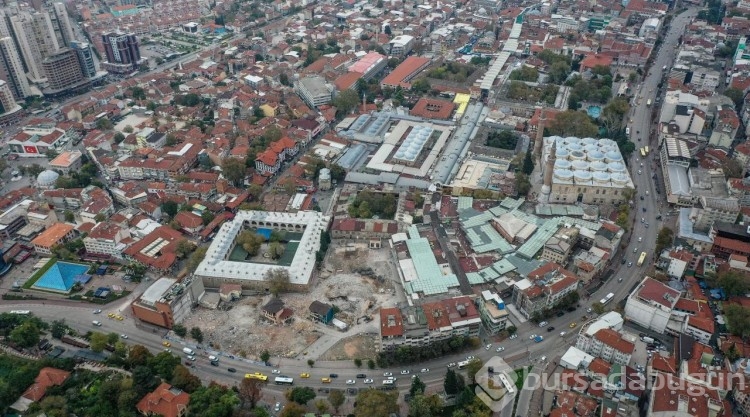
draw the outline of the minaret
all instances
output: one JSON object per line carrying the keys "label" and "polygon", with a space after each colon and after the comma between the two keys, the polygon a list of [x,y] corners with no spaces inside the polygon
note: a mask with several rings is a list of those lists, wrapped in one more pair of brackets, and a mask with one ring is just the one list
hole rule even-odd
{"label": "minaret", "polygon": [[543,204],[548,204],[550,200],[553,173],[554,169],[554,165],[556,160],[556,142],[557,141],[553,140],[551,149],[547,159],[545,162],[544,174],[543,183],[540,194],[539,198],[539,202]]}
{"label": "minaret", "polygon": [[536,138],[534,144],[534,154],[540,165],[542,162],[541,160],[542,156],[543,140],[544,130],[546,122],[546,117],[545,110],[543,107],[541,110],[540,118],[537,129],[537,133]]}

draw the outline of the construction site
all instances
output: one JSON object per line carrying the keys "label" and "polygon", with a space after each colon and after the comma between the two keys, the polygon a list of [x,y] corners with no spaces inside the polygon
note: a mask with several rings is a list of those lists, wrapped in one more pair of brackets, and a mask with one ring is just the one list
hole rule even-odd
{"label": "construction site", "polygon": [[[398,278],[391,262],[389,249],[369,250],[366,244],[358,244],[334,242],[330,247],[322,268],[308,293],[283,293],[278,296],[284,307],[292,310],[292,317],[284,324],[275,324],[263,315],[263,307],[273,299],[273,295],[243,296],[238,300],[221,304],[216,310],[197,307],[182,323],[186,328],[199,327],[205,336],[203,344],[227,353],[256,360],[262,352],[267,350],[273,357],[294,357],[307,355],[306,349],[322,337],[332,337],[338,340],[348,339],[362,331],[377,330],[378,311],[381,306],[394,306],[403,295],[396,284]],[[312,321],[310,307],[314,300],[333,307],[336,319],[346,324],[346,330]]]}

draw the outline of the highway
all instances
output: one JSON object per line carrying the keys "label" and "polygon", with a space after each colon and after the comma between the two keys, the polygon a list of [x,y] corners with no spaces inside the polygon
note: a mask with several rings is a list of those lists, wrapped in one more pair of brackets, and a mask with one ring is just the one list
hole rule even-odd
{"label": "highway", "polygon": [[[670,67],[675,52],[658,54],[650,72],[645,78],[638,93],[643,103],[635,107],[632,117],[631,134],[637,147],[648,145],[654,149],[645,162],[640,160],[640,154],[634,154],[630,162],[633,180],[637,191],[634,200],[636,216],[632,238],[623,254],[632,267],[617,262],[613,266],[615,272],[612,277],[575,312],[551,319],[549,325],[557,327],[551,333],[531,323],[519,324],[519,338],[493,345],[489,351],[481,348],[476,351],[442,358],[406,367],[412,374],[429,367],[430,372],[419,376],[429,385],[442,385],[446,364],[463,360],[469,353],[485,360],[496,355],[495,348],[502,345],[506,350],[499,355],[513,366],[538,361],[540,356],[545,355],[551,360],[562,353],[575,339],[585,308],[611,291],[615,295],[613,304],[625,298],[635,283],[640,282],[648,266],[637,267],[637,254],[644,251],[650,255],[647,264],[653,261],[653,249],[660,224],[656,217],[660,210],[665,213],[664,196],[656,193],[651,177],[657,152],[653,143],[648,143],[651,127],[650,108],[645,105],[645,99],[655,97],[663,66]],[[50,302],[4,301],[0,308],[0,312],[21,309],[30,310],[36,315],[48,321],[65,318],[67,323],[80,332],[95,331],[128,335],[127,343],[144,345],[154,352],[163,351],[163,331],[137,325],[133,319],[118,321],[107,318],[106,312],[118,310],[117,306],[103,308],[103,314],[93,315],[94,306]],[[318,361],[312,369],[303,361],[295,359],[273,359],[272,363],[280,368],[281,374],[295,378],[296,383],[316,388],[361,388],[366,387],[359,378],[354,386],[345,385],[346,379],[355,379],[356,374],[363,373],[374,380],[373,388],[382,386],[383,372],[391,372],[397,379],[397,385],[400,390],[408,388],[411,375],[400,375],[402,368],[370,370],[365,367],[357,369],[351,361],[326,362]],[[244,373],[258,371],[273,377],[270,367],[222,355],[219,367],[211,366],[207,360],[208,352],[200,351],[192,371],[205,382],[213,380],[229,385],[238,384]],[[662,51],[675,51],[678,39],[686,24],[695,14],[697,10],[688,10],[674,19],[661,47]],[[172,352],[183,357],[181,343],[172,340]],[[320,378],[327,377],[331,373],[338,373],[338,377],[329,384],[322,383]],[[534,333],[543,335],[546,339],[540,343],[535,343],[528,338]],[[269,384],[267,390],[280,394],[286,387]],[[301,380],[298,375],[303,372],[310,372],[311,379]],[[92,319],[104,323],[101,327],[93,326]],[[579,323],[575,330],[568,328],[571,322]],[[127,303],[121,302],[120,310],[126,311]],[[229,367],[237,369],[237,374],[226,371]],[[563,330],[569,333],[562,337],[558,334]],[[651,226],[646,227],[641,218]],[[67,349],[77,349],[69,345]],[[638,243],[638,237],[644,240]]]}

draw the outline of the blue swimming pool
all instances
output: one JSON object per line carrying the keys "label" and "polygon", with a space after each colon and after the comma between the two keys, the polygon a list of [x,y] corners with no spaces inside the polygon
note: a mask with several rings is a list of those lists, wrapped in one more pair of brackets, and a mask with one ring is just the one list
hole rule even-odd
{"label": "blue swimming pool", "polygon": [[60,292],[69,292],[76,282],[81,281],[85,283],[90,277],[85,274],[89,269],[88,265],[72,263],[60,261],[56,261],[36,282],[32,287],[44,290]]}
{"label": "blue swimming pool", "polygon": [[593,118],[597,119],[600,117],[601,113],[601,107],[599,106],[589,106],[587,110],[588,115],[592,117]]}

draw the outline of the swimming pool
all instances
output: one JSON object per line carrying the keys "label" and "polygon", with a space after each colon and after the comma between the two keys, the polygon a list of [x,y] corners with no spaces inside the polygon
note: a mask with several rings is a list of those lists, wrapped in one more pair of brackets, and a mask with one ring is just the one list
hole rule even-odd
{"label": "swimming pool", "polygon": [[601,107],[599,106],[589,106],[587,110],[588,115],[592,117],[593,118],[597,119],[600,117],[601,113]]}
{"label": "swimming pool", "polygon": [[86,281],[85,277],[86,273],[89,269],[88,265],[72,263],[60,261],[56,261],[36,282],[32,287],[48,291],[63,292],[68,293],[77,281]]}

